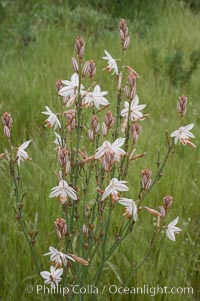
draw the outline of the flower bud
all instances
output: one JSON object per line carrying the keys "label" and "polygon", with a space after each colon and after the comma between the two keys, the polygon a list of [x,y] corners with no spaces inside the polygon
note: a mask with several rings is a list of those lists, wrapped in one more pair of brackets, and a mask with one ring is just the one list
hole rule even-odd
{"label": "flower bud", "polygon": [[134,145],[136,143],[140,132],[141,132],[142,128],[140,124],[138,123],[134,123],[131,125],[132,137]]}
{"label": "flower bud", "polygon": [[152,180],[151,179],[152,171],[149,169],[145,169],[141,171],[141,174],[142,178],[141,183],[142,189],[146,191],[150,188]]}
{"label": "flower bud", "polygon": [[86,61],[83,67],[82,72],[82,78],[84,78],[89,72],[89,67],[90,69],[89,62],[90,61]]}
{"label": "flower bud", "polygon": [[10,137],[10,132],[13,121],[11,115],[9,113],[5,112],[1,118],[2,122],[4,126],[4,135],[7,136],[5,137],[9,139]]}
{"label": "flower bud", "polygon": [[129,100],[130,96],[129,85],[128,87],[127,83],[124,87],[124,93],[125,95]]}
{"label": "flower bud", "polygon": [[169,195],[165,196],[163,199],[164,207],[166,210],[170,208],[172,205],[173,201],[173,197]]}
{"label": "flower bud", "polygon": [[88,132],[88,136],[90,141],[94,141],[94,131],[89,129]]}
{"label": "flower bud", "polygon": [[136,86],[133,86],[131,89],[130,94],[130,98],[131,100],[134,99],[134,98],[136,94]]}
{"label": "flower bud", "polygon": [[65,237],[67,233],[67,228],[66,221],[62,218],[58,218],[54,223],[57,235],[60,240],[65,238]]}
{"label": "flower bud", "polygon": [[111,129],[114,123],[115,119],[111,111],[108,111],[105,116],[104,121],[106,125],[109,129]]}
{"label": "flower bud", "polygon": [[160,207],[160,213],[162,218],[164,218],[166,214],[165,208],[164,207]]}
{"label": "flower bud", "polygon": [[94,114],[91,118],[91,119],[90,123],[93,130],[96,135],[99,131],[99,124],[98,117],[95,115]]}
{"label": "flower bud", "polygon": [[69,151],[65,148],[61,148],[59,145],[58,150],[58,161],[61,167],[65,167],[65,173],[68,174],[70,169],[70,165],[69,156],[68,157]]}
{"label": "flower bud", "polygon": [[61,80],[59,80],[56,82],[56,87],[58,93],[63,86],[64,86]]}
{"label": "flower bud", "polygon": [[124,41],[123,46],[125,50],[127,49],[130,43],[130,37],[128,37],[130,36],[126,37]]}
{"label": "flower bud", "polygon": [[75,119],[76,111],[72,109],[72,110],[65,111],[63,114],[66,118],[67,120],[66,127],[68,132],[73,132],[71,131],[75,128],[76,124]]}
{"label": "flower bud", "polygon": [[90,60],[89,63],[89,78],[91,79],[95,76],[96,72],[96,65],[94,61],[92,60]]}
{"label": "flower bud", "polygon": [[186,115],[187,105],[187,97],[183,95],[179,97],[179,100],[177,106],[178,114],[182,117],[184,117],[185,113]]}
{"label": "flower bud", "polygon": [[122,19],[119,24],[119,30],[121,42],[123,49],[124,50],[126,50],[127,49],[129,45],[130,39],[128,35],[128,27],[126,23],[126,20],[124,19]]}
{"label": "flower bud", "polygon": [[75,72],[78,73],[79,71],[78,63],[77,62],[75,58],[73,56],[72,58],[72,65],[73,67]]}
{"label": "flower bud", "polygon": [[75,46],[75,51],[77,54],[80,60],[82,60],[84,55],[85,47],[85,42],[82,37],[77,37],[75,41],[75,44],[74,48]]}
{"label": "flower bud", "polygon": [[108,132],[108,128],[105,123],[104,121],[102,124],[102,130],[103,136],[107,136]]}

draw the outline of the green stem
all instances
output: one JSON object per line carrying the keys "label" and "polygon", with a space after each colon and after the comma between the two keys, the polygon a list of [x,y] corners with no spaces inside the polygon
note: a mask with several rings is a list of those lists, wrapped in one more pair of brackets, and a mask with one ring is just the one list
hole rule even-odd
{"label": "green stem", "polygon": [[27,241],[28,242],[31,253],[33,259],[38,272],[40,275],[40,270],[38,262],[36,256],[33,246],[27,233],[27,230],[26,230],[24,221],[21,217],[19,222],[21,226],[22,230]]}
{"label": "green stem", "polygon": [[[124,287],[127,287],[133,276],[137,271],[137,270],[143,266],[143,265],[147,260],[150,256],[152,252],[153,246],[155,242],[156,234],[155,230],[154,229],[153,234],[150,244],[150,247],[147,253],[140,263],[135,267],[137,268],[132,269],[132,267],[129,273],[129,275],[124,285]],[[118,301],[119,299],[119,295],[118,298],[115,300]]]}
{"label": "green stem", "polygon": [[168,149],[164,159],[160,167],[157,172],[157,173],[150,187],[146,193],[144,193],[140,200],[140,203],[144,200],[149,193],[153,187],[159,180],[162,176],[162,173],[167,162],[169,158],[169,157],[174,145],[175,144],[171,143],[169,144],[168,145]]}
{"label": "green stem", "polygon": [[[16,173],[14,163],[13,147],[11,141],[12,140],[9,140],[10,150],[11,155],[10,164],[10,172],[13,179],[15,195],[16,205],[18,205],[20,201],[19,198],[19,191],[20,175],[20,171],[18,165],[17,168],[17,176],[16,178]],[[27,232],[22,214],[22,209],[20,206],[20,210],[18,206],[18,209],[17,214],[19,214],[19,222],[23,233],[28,243],[31,253],[33,259],[37,269],[37,270],[40,275],[40,270],[35,251],[29,237]]]}

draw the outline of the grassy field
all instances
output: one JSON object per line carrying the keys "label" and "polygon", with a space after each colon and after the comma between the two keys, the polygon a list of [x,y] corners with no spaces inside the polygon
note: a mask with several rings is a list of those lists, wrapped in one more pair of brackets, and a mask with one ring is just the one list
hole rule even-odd
{"label": "grassy field", "polygon": [[[52,133],[43,126],[44,117],[41,113],[47,104],[56,111],[59,107],[55,84],[58,79],[69,79],[72,73],[71,59],[75,37],[82,34],[86,42],[86,59],[93,58],[97,65],[96,81],[100,83],[104,90],[109,91],[110,108],[115,108],[116,96],[114,78],[102,71],[106,63],[101,59],[106,48],[115,58],[120,57],[120,42],[118,36],[117,25],[122,17],[127,18],[131,40],[130,48],[124,60],[124,64],[132,66],[140,75],[137,85],[137,92],[141,103],[147,104],[147,112],[151,115],[143,123],[143,130],[137,145],[137,153],[147,152],[147,156],[133,163],[128,176],[131,197],[136,200],[140,187],[140,171],[145,168],[150,168],[155,176],[156,171],[157,152],[159,148],[163,159],[166,151],[165,129],[170,133],[181,126],[194,122],[194,130],[196,149],[177,145],[167,164],[160,182],[154,187],[145,200],[145,205],[157,209],[165,195],[169,194],[173,196],[174,202],[167,219],[170,223],[176,216],[180,217],[178,226],[183,230],[174,243],[166,238],[165,233],[157,239],[150,258],[130,281],[129,286],[144,286],[193,287],[194,295],[168,295],[162,294],[152,297],[145,295],[128,296],[122,295],[119,300],[199,300],[200,266],[199,179],[199,167],[200,161],[199,150],[200,102],[199,67],[198,63],[200,51],[200,12],[192,11],[182,1],[156,1],[151,7],[140,7],[131,17],[130,10],[134,11],[134,5],[114,15],[106,11],[84,5],[71,7],[61,2],[35,2],[30,1],[30,5],[20,2],[1,1],[0,46],[0,80],[1,84],[0,95],[0,116],[6,111],[12,114],[13,120],[12,133],[16,147],[28,139],[32,140],[29,152],[33,160],[21,165],[21,192],[27,191],[24,203],[25,220],[29,229],[35,228],[39,231],[35,248],[40,258],[42,269],[47,269],[46,261],[42,256],[56,240],[53,222],[62,212],[56,201],[48,198],[50,190],[55,184],[54,171],[58,169],[56,155],[53,151]],[[1,257],[0,300],[50,300],[50,297],[25,293],[25,286],[29,284],[35,285],[42,282],[33,264],[28,247],[17,221],[13,209],[14,201],[13,190],[8,161],[1,159],[0,164],[1,187],[0,192]],[[127,274],[133,262],[138,263],[146,254],[153,229],[154,220],[145,212],[140,217],[133,232],[122,244],[105,267],[100,287],[107,284],[125,285],[127,278]],[[188,110],[183,122],[179,119],[176,109],[178,97],[183,94],[188,96]],[[0,135],[0,153],[4,152],[8,146],[1,130]],[[101,300],[114,300],[115,296],[106,295]],[[51,300],[62,300],[61,296],[54,296]],[[129,10],[128,16],[124,15]],[[86,300],[91,300],[87,295]]]}

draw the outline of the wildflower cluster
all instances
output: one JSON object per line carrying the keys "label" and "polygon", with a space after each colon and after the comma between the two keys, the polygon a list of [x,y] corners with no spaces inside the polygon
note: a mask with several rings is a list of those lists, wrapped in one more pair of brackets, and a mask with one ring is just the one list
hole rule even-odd
{"label": "wildflower cluster", "polygon": [[[103,59],[107,65],[102,70],[110,73],[115,77],[116,89],[116,100],[111,99],[108,92],[100,84],[95,82],[96,68],[95,60],[84,61],[85,48],[86,44],[82,37],[77,37],[74,44],[75,56],[71,58],[73,73],[69,79],[59,80],[55,83],[58,96],[58,102],[53,104],[54,109],[47,105],[42,113],[46,116],[44,126],[54,131],[55,135],[52,148],[56,153],[58,162],[54,187],[49,187],[49,198],[58,200],[61,214],[52,221],[58,241],[56,247],[49,246],[49,252],[43,256],[50,256],[50,266],[48,271],[39,271],[46,284],[50,284],[53,288],[57,287],[64,275],[66,281],[71,284],[92,279],[95,285],[97,285],[106,262],[121,243],[133,231],[134,227],[141,215],[147,213],[156,217],[157,221],[150,247],[163,228],[166,232],[166,237],[175,242],[175,234],[181,232],[180,228],[176,227],[179,217],[177,217],[167,225],[166,221],[169,209],[172,207],[173,199],[171,195],[165,196],[158,210],[145,205],[144,201],[146,196],[161,177],[164,167],[174,146],[179,140],[182,145],[196,146],[189,140],[195,136],[190,132],[194,125],[181,126],[178,130],[172,132],[170,136],[174,139],[174,144],[167,135],[168,150],[162,164],[158,163],[158,172],[154,175],[150,169],[144,166],[140,174],[140,189],[139,193],[129,191],[132,179],[127,180],[128,173],[132,162],[145,157],[145,151],[137,155],[136,148],[145,120],[149,115],[146,111],[146,104],[140,104],[139,97],[137,93],[137,81],[140,77],[133,67],[124,64],[124,54],[120,59],[116,59],[106,50]],[[9,113],[4,113],[2,117],[3,130],[10,148],[10,152],[1,154],[1,158],[9,156],[11,164],[11,172],[14,181],[17,204],[16,210],[19,220],[21,219],[22,201],[19,197],[18,190],[18,184],[20,165],[23,160],[31,160],[26,150],[32,140],[25,141],[18,147],[13,147],[11,137],[12,119]],[[122,18],[118,28],[121,42],[122,54],[128,51],[130,40],[127,22]],[[177,107],[178,113],[182,120],[186,113],[187,107],[187,96],[180,96]],[[36,265],[38,265],[32,245],[32,241],[28,239]],[[123,212],[117,220],[114,216],[118,215],[122,208]],[[91,268],[92,264],[97,266],[96,270]]]}
{"label": "wildflower cluster", "polygon": [[[45,122],[46,126],[54,128],[55,132],[55,141],[57,148],[58,161],[60,168],[57,173],[58,185],[52,188],[48,198],[57,198],[63,208],[63,217],[56,218],[55,225],[58,238],[63,243],[58,246],[66,249],[67,254],[50,247],[50,258],[53,263],[51,267],[51,272],[41,272],[42,277],[53,286],[58,283],[63,272],[61,265],[68,269],[73,269],[74,261],[73,253],[74,249],[80,254],[82,263],[86,261],[89,269],[96,254],[100,257],[100,265],[94,276],[95,283],[98,282],[105,262],[119,244],[128,234],[137,220],[139,214],[145,211],[157,218],[157,234],[164,228],[169,239],[175,241],[175,233],[179,233],[181,229],[175,226],[178,221],[178,217],[165,227],[165,219],[168,211],[172,204],[172,197],[168,195],[164,199],[164,204],[157,210],[141,204],[147,194],[154,185],[162,172],[166,162],[162,166],[153,180],[152,171],[145,167],[141,172],[141,189],[139,195],[135,200],[130,196],[128,184],[126,179],[131,162],[139,158],[143,158],[146,153],[135,155],[135,147],[142,129],[142,123],[149,115],[143,112],[146,108],[146,104],[140,104],[136,86],[139,75],[131,66],[123,65],[122,59],[115,59],[106,49],[103,58],[108,64],[103,70],[111,73],[116,77],[117,89],[117,99],[116,112],[112,112],[109,107],[115,107],[114,101],[110,99],[108,91],[104,91],[99,84],[93,81],[96,73],[96,65],[94,59],[84,62],[85,42],[82,37],[78,37],[75,42],[75,52],[78,58],[72,57],[72,65],[75,73],[71,76],[71,80],[59,80],[56,85],[60,102],[60,108],[59,113],[53,113],[47,105],[44,114],[49,116]],[[107,238],[110,223],[114,222],[112,217],[115,210],[116,212],[121,205],[124,209],[124,215],[128,221],[120,221],[123,225],[120,233],[116,232],[112,243],[108,243]],[[178,140],[183,144],[193,145],[190,140],[193,136],[189,131],[194,125],[190,125],[173,132],[170,137],[175,137],[174,143],[176,144]],[[123,18],[119,25],[122,53],[127,51],[130,41],[126,22]],[[183,96],[179,98],[178,109],[179,116],[183,117],[186,111],[187,97]],[[81,280],[84,275],[84,270],[79,270],[78,280]],[[167,158],[174,144],[169,141]],[[119,223],[115,221],[116,229]],[[106,111],[103,118],[100,116]]]}

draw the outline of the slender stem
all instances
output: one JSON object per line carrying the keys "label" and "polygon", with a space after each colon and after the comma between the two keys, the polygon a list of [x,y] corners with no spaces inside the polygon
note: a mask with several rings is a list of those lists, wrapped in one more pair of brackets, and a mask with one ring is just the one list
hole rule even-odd
{"label": "slender stem", "polygon": [[[122,98],[122,91],[121,86],[120,86],[117,92],[117,102],[116,119],[116,126],[114,134],[114,140],[116,140],[118,136],[118,133],[120,121],[120,109]],[[122,77],[122,68],[123,60],[124,52],[122,48],[121,61],[121,70],[119,73],[120,75],[120,72]]]}
{"label": "slender stem", "polygon": [[95,280],[95,284],[96,286],[98,282],[102,272],[104,264],[106,260],[105,261],[106,255],[106,251],[105,246],[106,248],[106,243],[108,232],[109,225],[111,218],[111,213],[113,209],[112,201],[111,201],[108,215],[105,227],[105,231],[102,247],[102,257],[101,262],[99,268],[96,273],[94,278]]}
{"label": "slender stem", "polygon": [[[15,195],[16,205],[18,206],[19,202],[20,202],[19,197],[19,191],[20,175],[20,171],[18,165],[17,168],[17,177],[16,174],[14,162],[13,147],[11,141],[12,140],[9,140],[10,150],[11,155],[10,164],[10,172],[13,179]],[[18,219],[23,233],[29,245],[30,251],[37,269],[37,270],[40,275],[40,270],[36,255],[31,240],[30,242],[30,237],[29,237],[26,229],[24,220],[22,214],[22,208],[20,207],[17,207],[18,211],[15,209],[16,210],[19,217],[19,219]]]}
{"label": "slender stem", "polygon": [[[137,271],[137,270],[143,266],[143,265],[147,260],[150,256],[152,252],[153,246],[155,242],[156,235],[156,231],[154,229],[153,234],[150,244],[150,247],[147,253],[140,263],[133,269],[132,267],[130,270],[129,275],[124,285],[124,287],[127,287],[133,276]],[[117,299],[116,300],[116,301],[119,300],[119,295]]]}
{"label": "slender stem", "polygon": [[78,173],[79,167],[77,163],[78,163],[78,157],[80,145],[80,141],[81,127],[81,120],[82,104],[82,100],[80,92],[81,88],[81,80],[82,68],[80,60],[79,61],[79,77],[78,94],[77,112],[78,125],[77,123],[77,142],[76,149],[75,160],[76,164],[75,173],[75,186],[77,185],[78,179]]}
{"label": "slender stem", "polygon": [[29,245],[29,246],[33,259],[38,272],[40,275],[40,270],[38,262],[36,256],[33,246],[27,233],[27,230],[26,230],[24,221],[21,217],[19,222],[20,224],[25,237]]}
{"label": "slender stem", "polygon": [[[75,156],[75,177],[74,184],[76,188],[78,181],[79,168],[78,161],[78,160],[80,144],[81,126],[81,118],[82,104],[82,100],[80,92],[81,88],[81,80],[82,68],[80,60],[79,61],[79,75],[78,94],[78,101],[76,106],[77,108],[77,117],[78,121],[77,126],[76,132],[77,130],[77,140]],[[70,227],[71,231],[72,231],[74,215],[75,211],[75,207],[77,206],[76,201],[73,201],[72,211],[71,216],[71,220]]]}
{"label": "slender stem", "polygon": [[172,143],[168,144],[168,149],[164,159],[159,169],[158,170],[156,175],[150,187],[143,195],[140,200],[140,204],[142,202],[149,193],[154,186],[162,176],[162,173],[165,166],[169,158],[170,154],[172,151],[174,145],[175,144]]}

